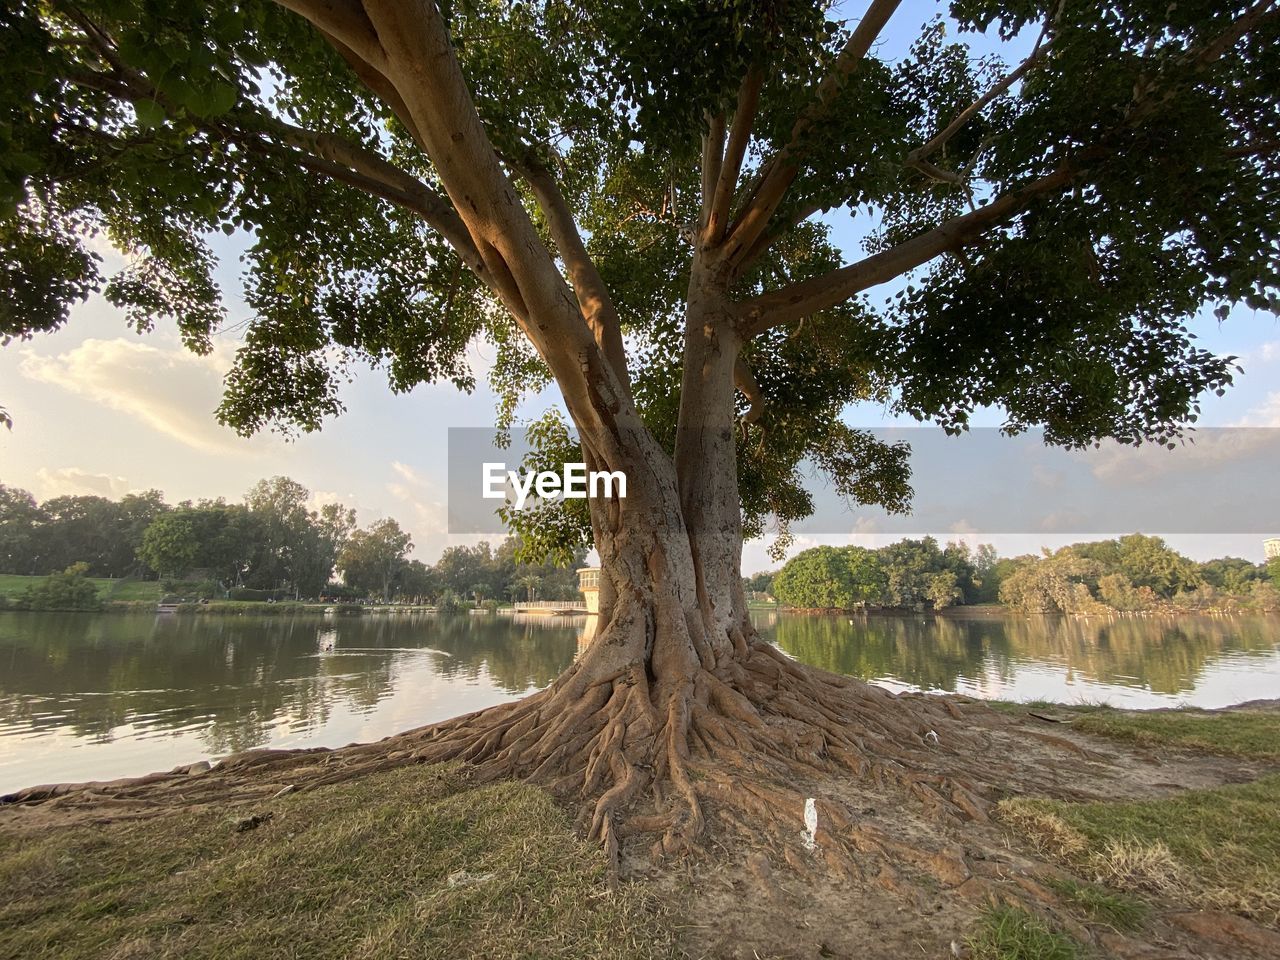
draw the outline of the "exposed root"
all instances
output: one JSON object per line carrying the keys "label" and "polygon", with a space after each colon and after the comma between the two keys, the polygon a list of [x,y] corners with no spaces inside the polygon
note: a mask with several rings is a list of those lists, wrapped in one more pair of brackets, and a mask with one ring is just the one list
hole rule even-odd
{"label": "exposed root", "polygon": [[[703,834],[709,809],[725,824],[748,824],[755,835],[763,828],[781,842],[793,842],[801,835],[806,796],[795,785],[851,776],[910,797],[943,820],[986,820],[990,801],[968,775],[985,738],[964,725],[964,708],[952,702],[920,695],[895,695],[874,686],[802,666],[769,646],[738,636],[717,667],[698,666],[690,680],[658,690],[641,664],[588,683],[575,671],[525,701],[439,724],[405,736],[413,761],[467,760],[480,780],[507,777],[529,780],[582,805],[581,826],[588,837],[601,843],[616,864],[621,841],[653,834],[652,856],[661,857],[691,852]],[[833,801],[824,801],[820,840],[850,843],[842,834],[851,818]]]}

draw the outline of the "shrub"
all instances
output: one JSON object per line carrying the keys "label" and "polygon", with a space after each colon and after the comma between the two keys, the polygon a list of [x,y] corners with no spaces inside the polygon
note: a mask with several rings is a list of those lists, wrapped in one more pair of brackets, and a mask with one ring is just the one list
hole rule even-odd
{"label": "shrub", "polygon": [[41,581],[28,587],[18,599],[16,606],[32,611],[97,611],[102,609],[102,603],[98,597],[96,585],[87,579],[88,564],[78,563],[69,567],[63,572],[50,575]]}
{"label": "shrub", "polygon": [[445,590],[440,595],[436,604],[437,611],[440,613],[457,613],[464,609],[464,605],[457,595],[452,590]]}
{"label": "shrub", "polygon": [[256,601],[261,602],[285,599],[287,595],[284,591],[272,590],[262,590],[241,587],[230,590],[228,599],[243,601]]}

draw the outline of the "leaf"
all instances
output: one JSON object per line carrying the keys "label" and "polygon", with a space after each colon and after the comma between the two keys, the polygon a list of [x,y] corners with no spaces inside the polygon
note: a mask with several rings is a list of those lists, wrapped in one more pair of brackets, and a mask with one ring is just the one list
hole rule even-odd
{"label": "leaf", "polygon": [[145,100],[134,103],[134,108],[139,125],[145,128],[155,128],[163,126],[166,116],[164,109],[154,101]]}

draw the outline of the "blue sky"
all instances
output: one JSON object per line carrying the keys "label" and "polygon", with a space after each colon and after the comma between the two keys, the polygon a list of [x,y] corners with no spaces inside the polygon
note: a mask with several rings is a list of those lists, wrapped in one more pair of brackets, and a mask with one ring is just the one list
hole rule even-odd
{"label": "blue sky", "polygon": [[[0,433],[0,482],[29,489],[40,499],[64,493],[93,493],[116,497],[135,489],[160,488],[171,502],[217,495],[237,500],[258,478],[288,474],[311,489],[317,503],[338,500],[358,509],[361,523],[392,515],[413,533],[419,557],[430,562],[450,543],[475,541],[475,537],[450,537],[445,530],[445,446],[449,426],[485,426],[493,422],[494,397],[482,384],[493,350],[482,343],[471,349],[481,387],[472,395],[461,395],[448,386],[423,386],[402,397],[390,394],[380,373],[362,372],[343,393],[348,412],[318,433],[290,442],[268,435],[243,440],[214,421],[220,382],[236,346],[235,331],[218,337],[214,355],[202,359],[185,352],[171,328],[140,336],[129,330],[121,313],[97,297],[76,308],[66,330],[0,350],[0,401],[16,419],[12,433]],[[1203,426],[1280,426],[1280,326],[1272,316],[1240,310],[1220,324],[1206,313],[1193,327],[1205,347],[1240,356],[1246,372],[1225,398],[1205,398]],[[1180,535],[1169,540],[1195,557],[1230,553],[1261,560],[1261,537],[1280,532],[1260,529],[1255,535]],[[909,0],[895,17],[880,49],[891,58],[904,51],[919,25],[938,8],[932,3]],[[237,237],[213,240],[222,262],[219,277],[226,292],[230,327],[247,316],[240,295]],[[1082,538],[1033,534],[965,538],[994,541],[1002,552],[1019,552]],[[880,543],[897,537],[864,530],[843,536],[801,537],[796,549],[819,542]],[[865,225],[833,218],[836,240],[854,256]],[[858,426],[879,426],[892,422],[878,406],[851,409],[847,419]],[[761,542],[747,545],[743,568],[750,571],[772,565]],[[998,425],[998,411],[982,415],[979,425]],[[124,262],[114,251],[102,250],[110,267]],[[529,411],[543,408],[552,397],[534,399]],[[947,537],[957,530],[924,531]]]}

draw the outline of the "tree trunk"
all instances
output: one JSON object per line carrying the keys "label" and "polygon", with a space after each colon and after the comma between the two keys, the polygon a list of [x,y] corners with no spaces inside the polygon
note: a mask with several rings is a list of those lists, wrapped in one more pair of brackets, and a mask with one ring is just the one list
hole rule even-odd
{"label": "tree trunk", "polygon": [[[713,289],[691,292],[680,426],[674,459],[659,446],[629,402],[617,399],[607,367],[591,371],[585,393],[596,401],[589,411],[570,403],[590,468],[625,471],[627,497],[592,505],[593,527],[601,564],[600,629],[580,658],[548,688],[530,697],[428,728],[416,758],[433,761],[460,758],[473,762],[482,777],[515,776],[543,784],[558,794],[584,801],[582,827],[616,858],[623,837],[653,832],[656,855],[689,850],[703,834],[708,803],[727,824],[749,824],[753,835],[772,827],[794,840],[802,825],[806,794],[795,787],[804,778],[827,778],[840,771],[902,786],[945,815],[986,816],[977,789],[939,758],[959,755],[965,736],[956,704],[928,698],[896,696],[876,686],[800,666],[754,635],[740,582],[741,525],[736,472],[733,409],[733,372],[740,344],[721,316]],[[842,815],[833,805],[824,816],[838,820]]]}

